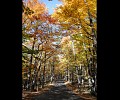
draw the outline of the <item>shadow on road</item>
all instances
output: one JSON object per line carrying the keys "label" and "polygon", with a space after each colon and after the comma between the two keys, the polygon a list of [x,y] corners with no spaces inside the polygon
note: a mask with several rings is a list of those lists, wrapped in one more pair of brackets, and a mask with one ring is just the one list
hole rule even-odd
{"label": "shadow on road", "polygon": [[46,91],[46,92],[39,95],[35,96],[31,99],[28,100],[85,100],[81,98],[75,94],[65,86],[64,81],[60,80],[61,81],[57,81],[55,82],[53,87],[48,91]]}

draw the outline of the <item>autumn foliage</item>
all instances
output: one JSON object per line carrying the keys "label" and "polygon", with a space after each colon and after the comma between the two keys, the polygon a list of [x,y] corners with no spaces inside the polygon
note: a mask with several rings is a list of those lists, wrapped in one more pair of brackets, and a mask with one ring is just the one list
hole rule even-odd
{"label": "autumn foliage", "polygon": [[96,80],[97,70],[96,72],[97,66],[97,52],[96,54],[97,48],[97,23],[96,0],[58,0],[62,2],[62,5],[61,5],[57,7],[52,15],[49,15],[46,5],[38,0],[30,0],[26,1],[23,1],[22,23],[22,64],[23,80],[27,78],[27,81],[28,79],[30,86],[30,90],[32,86],[32,82],[34,79],[38,87],[34,86],[33,88],[37,90],[40,84],[43,88],[46,81],[46,83],[53,80],[50,80],[57,75],[62,74],[67,81],[69,80],[69,81],[73,82],[79,80],[79,75],[78,71],[81,70],[83,80],[84,79],[89,78],[94,79],[95,82],[93,83],[96,87],[97,85]]}

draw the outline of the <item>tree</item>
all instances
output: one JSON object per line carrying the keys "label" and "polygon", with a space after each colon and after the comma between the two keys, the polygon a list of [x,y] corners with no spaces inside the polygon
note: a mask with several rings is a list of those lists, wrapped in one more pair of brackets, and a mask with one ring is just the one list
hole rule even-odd
{"label": "tree", "polygon": [[[70,60],[71,64],[73,60],[74,64],[73,66],[79,66],[80,64],[84,64],[85,72],[86,72],[85,77],[87,77],[89,76],[93,78],[96,77],[96,71],[92,71],[93,72],[92,76],[90,73],[93,68],[94,69],[96,70],[96,66],[97,62],[96,58],[97,52],[96,54],[97,48],[97,39],[96,22],[96,0],[60,0],[64,4],[56,8],[54,14],[51,16],[59,21],[58,24],[61,25],[62,29],[66,32],[66,35],[69,35],[71,39],[71,44],[72,42],[74,51],[72,52],[66,53],[67,52],[71,50],[69,50],[67,49],[71,47],[67,47],[67,40],[62,48],[65,48],[66,52],[65,53],[65,55],[70,56],[74,55],[74,57],[70,58]],[[67,58],[66,58],[67,60],[69,59]],[[91,66],[90,64],[91,62]],[[96,81],[95,79],[94,81]],[[69,42],[70,44],[70,41]]]}

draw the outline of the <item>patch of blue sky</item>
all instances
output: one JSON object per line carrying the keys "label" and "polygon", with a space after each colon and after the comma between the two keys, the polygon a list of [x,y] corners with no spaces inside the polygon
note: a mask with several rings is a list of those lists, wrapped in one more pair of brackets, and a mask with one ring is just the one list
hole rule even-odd
{"label": "patch of blue sky", "polygon": [[52,14],[54,12],[54,8],[55,8],[63,3],[57,0],[51,0],[53,1],[45,0],[38,0],[41,1],[46,5],[47,9],[48,7],[49,14]]}

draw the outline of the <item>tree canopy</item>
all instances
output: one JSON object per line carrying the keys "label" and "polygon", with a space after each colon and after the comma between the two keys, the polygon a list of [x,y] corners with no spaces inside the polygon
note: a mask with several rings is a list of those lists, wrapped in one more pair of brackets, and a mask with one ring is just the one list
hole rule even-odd
{"label": "tree canopy", "polygon": [[75,82],[79,80],[79,69],[81,72],[81,77],[84,79],[91,77],[90,78],[94,79],[94,83],[96,86],[97,66],[97,23],[96,0],[58,0],[62,2],[62,5],[56,7],[54,13],[50,15],[48,14],[48,10],[46,6],[43,2],[41,2],[38,0],[30,0],[26,1],[23,1],[22,10],[23,8],[22,17],[22,76],[23,80],[26,79],[29,81],[30,87],[28,88],[32,89],[32,81],[34,80],[37,85],[33,87],[38,89],[39,85],[36,83],[39,83],[43,88],[45,84],[46,83],[51,81],[52,77],[56,77],[61,74],[68,81]]}

